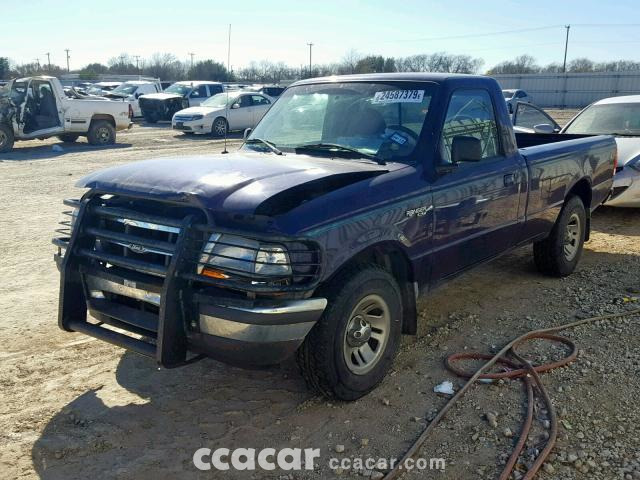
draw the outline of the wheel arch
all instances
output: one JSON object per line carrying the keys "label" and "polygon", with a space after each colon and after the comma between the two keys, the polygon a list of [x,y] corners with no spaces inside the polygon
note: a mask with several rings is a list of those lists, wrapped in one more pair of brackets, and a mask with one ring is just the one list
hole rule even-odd
{"label": "wheel arch", "polygon": [[580,198],[585,208],[586,216],[585,237],[585,241],[589,240],[590,236],[591,224],[592,189],[590,179],[583,177],[574,184],[568,191],[565,197],[565,202],[573,196]]}
{"label": "wheel arch", "polygon": [[403,248],[398,242],[390,241],[383,241],[365,247],[339,266],[323,283],[327,284],[346,269],[373,264],[381,266],[395,278],[401,291],[403,311],[402,333],[414,335],[417,333],[417,295],[415,273],[411,261]]}
{"label": "wheel arch", "polygon": [[115,120],[113,116],[108,114],[95,114],[91,117],[91,121],[90,124],[92,124],[97,121],[102,120],[109,122],[115,129],[116,125],[116,124]]}

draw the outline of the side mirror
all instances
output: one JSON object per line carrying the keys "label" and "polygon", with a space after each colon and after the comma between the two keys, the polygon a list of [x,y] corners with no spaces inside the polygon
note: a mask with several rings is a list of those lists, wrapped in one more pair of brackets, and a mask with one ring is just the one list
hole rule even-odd
{"label": "side mirror", "polygon": [[237,109],[240,108],[240,104],[238,103],[234,103],[231,108],[233,109]]}
{"label": "side mirror", "polygon": [[136,93],[135,96],[136,99],[141,98],[139,97],[143,95],[140,93]]}
{"label": "side mirror", "polygon": [[454,165],[462,161],[467,162],[479,162],[482,158],[482,149],[481,140],[471,136],[466,136],[458,135],[453,138],[451,152],[451,160]]}
{"label": "side mirror", "polygon": [[546,134],[551,134],[555,132],[555,129],[553,125],[548,124],[544,123],[546,124],[540,124],[536,125],[535,124],[533,128],[535,133]]}
{"label": "side mirror", "polygon": [[252,132],[252,128],[246,128],[244,131],[243,136],[243,140],[246,140]]}

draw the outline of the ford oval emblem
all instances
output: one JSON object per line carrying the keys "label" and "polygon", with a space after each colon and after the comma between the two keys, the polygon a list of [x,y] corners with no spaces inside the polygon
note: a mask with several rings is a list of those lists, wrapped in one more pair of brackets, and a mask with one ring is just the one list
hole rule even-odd
{"label": "ford oval emblem", "polygon": [[148,251],[147,250],[144,246],[136,244],[129,244],[128,247],[131,250],[136,253],[141,254],[145,253]]}

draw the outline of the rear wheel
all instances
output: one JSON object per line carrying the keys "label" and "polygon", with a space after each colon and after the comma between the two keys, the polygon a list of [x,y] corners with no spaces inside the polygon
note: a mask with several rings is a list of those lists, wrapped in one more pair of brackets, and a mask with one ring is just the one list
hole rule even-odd
{"label": "rear wheel", "polygon": [[157,114],[153,113],[144,113],[144,116],[145,122],[149,123],[154,124],[158,122],[158,118]]}
{"label": "rear wheel", "polygon": [[225,136],[227,132],[228,126],[226,119],[222,117],[219,117],[214,120],[212,127],[212,133],[214,136],[221,137]]}
{"label": "rear wheel", "polygon": [[116,134],[115,129],[107,120],[98,120],[92,122],[87,135],[88,142],[92,145],[110,145],[115,143]]}
{"label": "rear wheel", "polygon": [[76,134],[62,134],[64,135],[59,135],[58,137],[62,142],[67,143],[72,143],[76,142],[80,135]]}
{"label": "rear wheel", "polygon": [[402,326],[402,305],[400,288],[391,274],[377,266],[371,265],[352,269],[338,276],[324,292],[328,300],[328,305],[321,318],[311,331],[297,353],[297,360],[305,379],[311,388],[326,396],[347,400],[354,400],[368,393],[380,383],[391,366],[400,342]]}
{"label": "rear wheel", "polygon": [[14,138],[13,129],[6,125],[0,125],[0,153],[5,153],[11,151],[13,147],[14,143]]}
{"label": "rear wheel", "polygon": [[549,275],[561,277],[571,274],[575,269],[580,259],[583,249],[586,227],[586,212],[585,207],[580,198],[574,196],[567,200],[549,236],[544,240],[534,243],[534,260],[539,271]]}

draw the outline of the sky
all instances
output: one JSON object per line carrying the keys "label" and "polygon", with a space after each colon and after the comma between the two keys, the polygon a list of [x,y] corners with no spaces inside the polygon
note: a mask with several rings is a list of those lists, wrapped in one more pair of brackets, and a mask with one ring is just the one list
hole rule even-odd
{"label": "sky", "polygon": [[309,64],[309,43],[313,43],[312,58],[314,64],[338,62],[350,50],[396,57],[441,51],[457,54],[466,54],[484,59],[484,69],[524,53],[532,55],[542,64],[563,61],[566,23],[571,25],[568,58],[587,57],[597,61],[623,59],[640,60],[640,3],[636,0],[620,0],[609,3],[601,0],[563,1],[467,1],[449,0],[440,2],[409,0],[392,2],[379,0],[361,1],[350,0],[296,1],[234,0],[220,1],[137,0],[97,2],[93,0],[24,0],[19,2],[4,0],[0,25],[0,54],[17,63],[46,62],[46,53],[51,52],[51,62],[63,66],[66,62],[65,48],[70,49],[70,67],[75,69],[94,62],[107,63],[109,59],[125,53],[147,57],[158,51],[172,53],[182,60],[188,60],[193,52],[195,61],[211,58],[224,64],[227,59],[228,24],[231,24],[231,65],[234,70],[246,65],[252,60],[282,61],[296,67]]}

